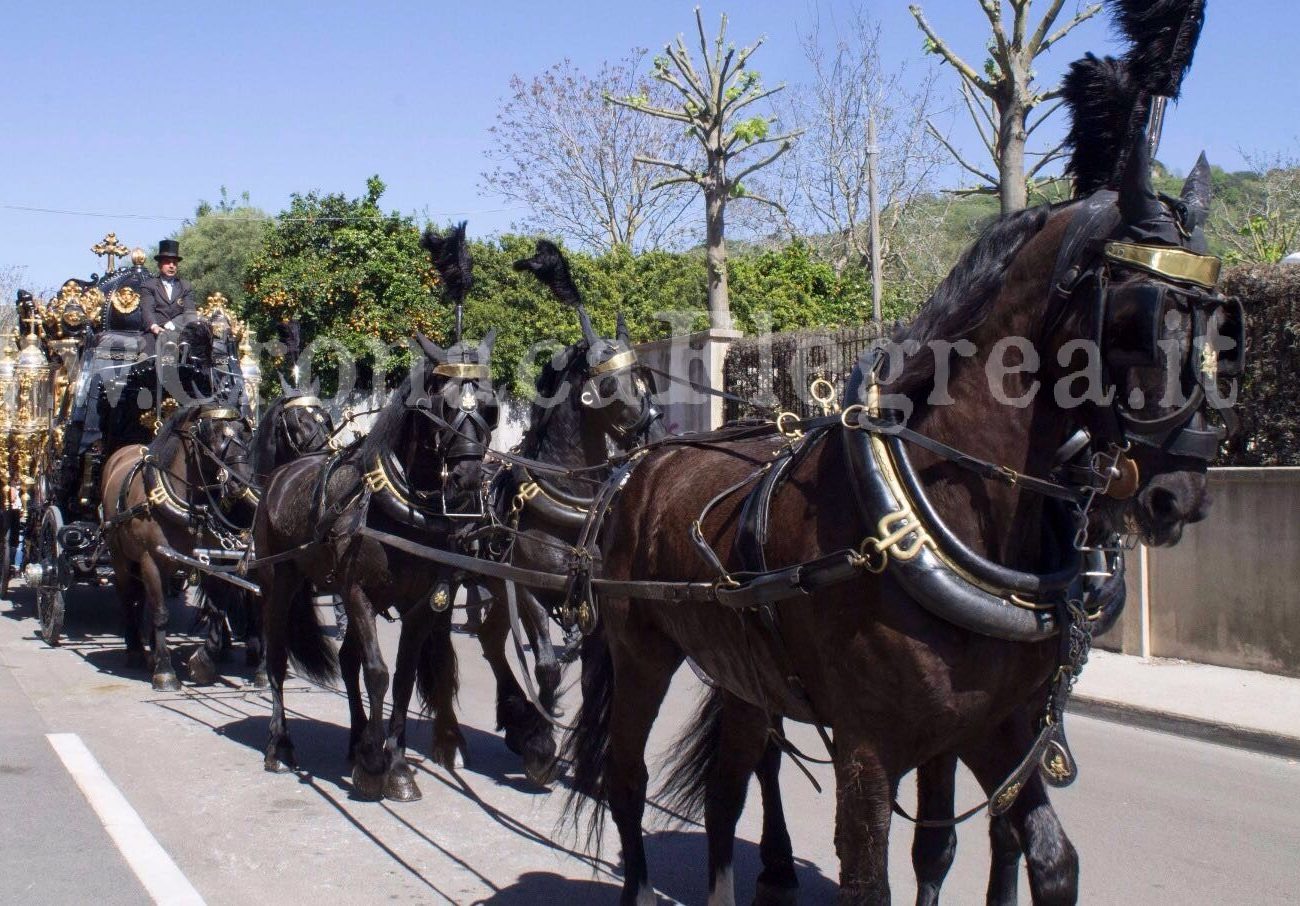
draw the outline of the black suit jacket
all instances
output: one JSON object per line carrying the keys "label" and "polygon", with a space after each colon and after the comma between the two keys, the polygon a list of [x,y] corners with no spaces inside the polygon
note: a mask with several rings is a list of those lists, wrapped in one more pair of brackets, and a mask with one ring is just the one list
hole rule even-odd
{"label": "black suit jacket", "polygon": [[191,284],[179,278],[175,280],[172,299],[168,300],[160,277],[152,276],[142,282],[140,287],[141,307],[145,329],[149,331],[154,323],[161,327],[169,321],[173,321],[185,312],[196,313]]}

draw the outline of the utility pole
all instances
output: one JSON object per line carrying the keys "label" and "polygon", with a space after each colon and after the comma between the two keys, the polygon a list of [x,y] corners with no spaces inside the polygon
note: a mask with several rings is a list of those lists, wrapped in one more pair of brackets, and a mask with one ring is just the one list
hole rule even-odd
{"label": "utility pole", "polygon": [[868,117],[867,149],[868,153],[868,179],[870,218],[870,244],[873,314],[873,319],[878,327],[882,325],[880,256],[879,237],[879,216],[877,190],[877,161],[879,150],[877,139],[874,111]]}

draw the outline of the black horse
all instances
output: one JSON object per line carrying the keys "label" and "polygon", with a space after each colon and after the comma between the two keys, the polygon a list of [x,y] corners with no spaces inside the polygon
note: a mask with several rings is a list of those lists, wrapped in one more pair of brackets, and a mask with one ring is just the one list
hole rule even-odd
{"label": "black horse", "polygon": [[[514,566],[561,574],[567,569],[568,551],[578,540],[595,491],[607,476],[610,451],[624,452],[665,435],[660,414],[651,401],[649,383],[631,348],[627,329],[620,313],[615,340],[602,338],[594,330],[562,254],[554,244],[541,239],[533,256],[515,263],[516,270],[529,270],[561,300],[577,308],[583,337],[545,364],[538,378],[528,429],[517,451],[522,457],[551,466],[555,472],[518,465],[504,471],[494,487],[500,518],[509,528],[508,559]],[[543,786],[553,778],[555,747],[550,720],[541,711],[553,712],[561,672],[547,633],[548,619],[559,618],[566,604],[561,595],[485,579],[494,602],[478,635],[497,682],[497,723],[510,750],[523,757],[526,775]],[[510,628],[508,597],[516,592],[523,625],[536,655],[537,703],[529,700],[511,670],[505,647]],[[566,622],[572,627],[578,616],[570,613]]]}
{"label": "black horse", "polygon": [[[265,489],[253,532],[259,560],[274,559],[256,568],[263,595],[265,639],[273,709],[264,767],[278,773],[296,764],[284,714],[283,686],[289,654],[307,676],[323,680],[341,672],[348,694],[352,726],[348,753],[358,796],[410,800],[421,796],[405,756],[407,708],[416,683],[434,719],[433,759],[448,768],[466,743],[455,722],[456,664],[450,637],[451,596],[461,577],[378,541],[375,532],[438,548],[463,548],[487,515],[483,511],[483,461],[499,411],[488,365],[495,334],[490,333],[478,347],[460,344],[446,350],[420,335],[412,373],[382,410],[367,436],[334,456],[301,458],[276,471]],[[445,238],[427,232],[424,239],[449,295],[459,302],[472,280],[462,225]],[[347,609],[348,627],[338,658],[320,632],[309,595],[313,586],[338,594]],[[378,644],[375,619],[395,607],[403,620],[393,687],[393,712],[385,733],[382,714],[390,677]],[[363,665],[370,713],[361,699],[360,680]]]}
{"label": "black horse", "polygon": [[[1020,776],[1022,759],[1041,739],[1063,748],[1043,750],[1044,765],[1067,778],[1073,770],[1057,730],[1035,738],[1033,721],[1059,692],[1063,652],[1055,634],[1077,624],[1064,596],[1084,562],[1066,532],[1054,531],[1045,476],[1081,428],[1099,459],[1091,471],[1104,487],[1112,469],[1144,471],[1124,514],[1154,543],[1176,542],[1183,525],[1206,515],[1205,466],[1221,436],[1205,423],[1215,380],[1238,366],[1203,352],[1217,326],[1240,322],[1239,310],[1212,291],[1218,263],[1197,251],[1195,238],[1205,213],[1151,191],[1144,136],[1123,136],[1119,191],[1094,193],[1086,201],[1007,215],[984,232],[901,339],[930,350],[885,375],[877,359],[862,383],[876,389],[838,424],[802,438],[768,501],[773,529],[758,554],[773,570],[805,564],[789,578],[805,594],[745,607],[746,570],[757,570],[752,536],[740,534],[748,487],[776,468],[774,437],[673,445],[646,457],[627,483],[601,540],[608,579],[716,582],[737,605],[667,603],[631,593],[602,601],[602,623],[584,646],[584,707],[570,745],[577,789],[608,802],[620,833],[626,867],[625,903],[648,893],[640,824],[646,787],[644,743],[672,672],[689,655],[730,694],[704,784],[712,896],[729,902],[732,840],[750,777],[767,752],[774,719],[783,715],[833,729],[842,902],[887,903],[886,843],[894,794],[902,774],[955,752],[968,762],[1017,836],[1030,839],[1047,803],[1033,758]],[[1045,841],[1031,852],[1031,885],[1044,901],[1068,901],[1078,888],[1074,851]],[[988,380],[1010,338],[1030,338],[1044,368],[1006,374],[999,386]],[[938,404],[935,353],[965,338],[976,351],[952,363],[946,389],[954,405]],[[760,895],[787,903],[793,874],[765,862]],[[1071,372],[1080,351],[1092,367]],[[705,565],[710,551],[727,573]]]}
{"label": "black horse", "polygon": [[[319,383],[305,389],[293,388],[281,377],[282,394],[269,405],[253,432],[250,457],[254,495],[260,498],[260,489],[275,469],[300,457],[328,453],[334,430],[332,419],[318,397]],[[242,623],[246,666],[254,667],[253,686],[267,686],[267,679],[262,632],[260,599],[245,590],[210,575],[200,575],[191,600],[201,614],[199,624],[205,636],[204,644],[191,655],[188,665],[195,683],[210,683],[216,678],[215,657],[224,656],[231,646],[233,627]]]}
{"label": "black horse", "polygon": [[[1219,431],[1208,430],[1199,413],[1198,395],[1210,391],[1201,360],[1194,363],[1173,358],[1164,360],[1166,387],[1178,384],[1187,401],[1163,412],[1153,409],[1125,419],[1137,440],[1130,455],[1137,471],[1115,476],[1109,493],[1093,506],[1089,545],[1124,534],[1139,534],[1146,543],[1172,544],[1178,540],[1181,523],[1153,521],[1148,515],[1166,510],[1176,499],[1165,483],[1149,481],[1134,506],[1137,477],[1176,467],[1195,472],[1216,451]],[[912,851],[920,904],[934,904],[955,853],[955,770],[959,758],[989,778],[989,767],[1019,758],[1041,712],[1022,707],[1001,724],[973,734],[959,747],[917,767],[918,821]],[[1031,776],[1017,797],[1013,815],[995,807],[990,814],[991,867],[987,895],[989,903],[1017,903],[1019,857],[1026,856],[1034,902],[1073,902],[1077,894],[1077,857],[1049,801],[1042,777]],[[1109,127],[1129,117],[1137,103],[1132,62],[1088,57],[1072,66],[1063,90],[1075,121],[1069,138],[1076,151],[1068,167],[1081,199],[1107,188],[1121,171],[1122,132]],[[1176,203],[1179,231],[1168,230],[1173,212],[1161,209],[1145,180],[1144,148],[1132,148],[1135,162],[1126,194],[1133,220],[1144,225],[1138,238],[1205,256],[1203,226],[1211,201],[1210,168],[1203,155],[1191,172]],[[681,757],[665,785],[668,806],[685,814],[699,814],[712,794],[710,779],[718,772],[717,740],[745,705],[720,686],[712,691],[678,747]],[[1210,304],[1212,324],[1195,325],[1201,289],[1194,282],[1165,327],[1176,336],[1203,337],[1213,359],[1225,352],[1227,363],[1216,363],[1216,376],[1234,377],[1240,371],[1244,328],[1239,306]],[[777,778],[781,751],[770,742],[756,770],[763,796],[764,814],[762,850],[766,880],[791,890],[794,882],[789,837],[785,828]],[[1113,307],[1115,320],[1126,320],[1133,339],[1112,344],[1119,371],[1156,364],[1155,346],[1161,327],[1151,317],[1166,314],[1161,307],[1132,306],[1132,296]],[[1122,22],[1134,46],[1151,47],[1159,39],[1140,33],[1152,25],[1149,12]],[[1161,423],[1188,422],[1189,431],[1152,434],[1152,427]],[[1103,632],[1109,621],[1094,622],[1091,632]],[[1188,16],[1199,29],[1198,13],[1192,9]]]}
{"label": "black horse", "polygon": [[[119,449],[105,463],[101,485],[104,534],[111,555],[118,597],[123,609],[128,663],[143,666],[144,656],[141,629],[146,617],[153,654],[153,686],[158,689],[179,689],[167,643],[168,610],[164,591],[177,568],[161,551],[165,546],[192,558],[197,547],[233,548],[252,523],[255,501],[249,457],[252,427],[237,409],[197,402],[180,408],[161,428],[157,437],[146,447],[132,445]],[[211,636],[189,661],[196,683],[214,680],[213,657],[220,653]]]}

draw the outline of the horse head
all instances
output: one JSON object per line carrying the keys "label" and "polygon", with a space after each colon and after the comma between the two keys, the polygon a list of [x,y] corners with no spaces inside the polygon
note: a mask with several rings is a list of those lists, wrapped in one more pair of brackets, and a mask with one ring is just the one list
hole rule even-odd
{"label": "horse head", "polygon": [[[411,436],[415,449],[411,452],[429,457],[423,468],[427,474],[425,494],[441,494],[446,513],[476,511],[482,480],[482,463],[499,420],[500,404],[491,380],[490,358],[497,331],[493,330],[478,344],[460,343],[446,350],[422,334],[417,334],[419,353],[405,406],[422,416]],[[415,469],[410,469],[411,478],[418,481]]]}
{"label": "horse head", "polygon": [[549,390],[545,405],[577,404],[583,425],[606,437],[623,450],[642,444],[655,432],[662,433],[660,413],[651,400],[651,386],[631,346],[629,332],[622,313],[618,313],[616,334],[613,339],[601,337],[594,329],[563,254],[556,245],[544,239],[537,242],[534,256],[514,262],[514,270],[530,272],[549,289],[556,298],[576,308],[582,338],[555,357],[550,366],[553,375],[544,375],[538,382],[557,385]]}

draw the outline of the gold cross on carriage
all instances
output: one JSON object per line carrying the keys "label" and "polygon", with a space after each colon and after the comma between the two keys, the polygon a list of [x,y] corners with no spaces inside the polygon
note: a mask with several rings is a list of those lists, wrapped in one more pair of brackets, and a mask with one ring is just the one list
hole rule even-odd
{"label": "gold cross on carriage", "polygon": [[102,240],[91,247],[91,251],[98,256],[107,258],[105,273],[113,272],[116,257],[128,254],[130,250],[117,239],[115,232],[109,232]]}

